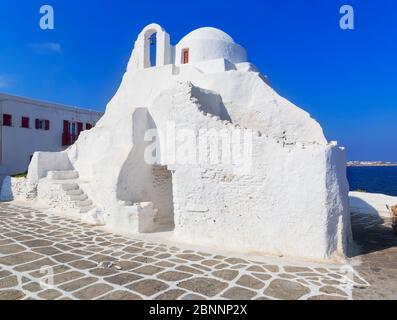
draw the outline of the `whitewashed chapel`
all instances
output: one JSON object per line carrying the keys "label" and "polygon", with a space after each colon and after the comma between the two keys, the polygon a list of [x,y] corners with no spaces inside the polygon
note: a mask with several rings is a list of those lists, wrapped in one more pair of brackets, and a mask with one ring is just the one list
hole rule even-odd
{"label": "whitewashed chapel", "polygon": [[280,96],[270,87],[266,79],[248,59],[246,51],[224,32],[210,27],[198,29],[188,34],[176,46],[171,45],[169,34],[156,23],[145,27],[137,38],[131,58],[119,89],[108,105],[105,114],[93,129],[82,133],[76,143],[65,151],[56,153],[34,153],[27,179],[7,179],[9,193],[3,190],[3,197],[30,199],[80,217],[85,221],[106,226],[116,232],[145,233],[172,228],[174,239],[184,242],[247,252],[259,252],[322,259],[344,256],[351,237],[346,170],[345,151],[334,142],[327,141],[319,124],[307,113]]}

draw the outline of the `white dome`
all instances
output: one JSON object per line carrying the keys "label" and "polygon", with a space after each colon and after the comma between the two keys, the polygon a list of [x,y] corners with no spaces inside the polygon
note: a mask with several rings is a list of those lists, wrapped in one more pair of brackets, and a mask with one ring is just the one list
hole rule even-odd
{"label": "white dome", "polygon": [[195,30],[191,32],[181,39],[180,43],[187,42],[194,40],[214,40],[227,42],[232,43],[234,43],[234,39],[224,32],[216,28],[210,27],[204,27]]}
{"label": "white dome", "polygon": [[197,63],[219,59],[225,59],[232,63],[236,63],[247,62],[247,55],[244,48],[234,42],[233,38],[221,30],[211,27],[202,27],[191,32],[181,39],[181,41],[176,45],[175,54],[175,63],[178,65],[183,63],[183,52],[188,50],[189,64]]}

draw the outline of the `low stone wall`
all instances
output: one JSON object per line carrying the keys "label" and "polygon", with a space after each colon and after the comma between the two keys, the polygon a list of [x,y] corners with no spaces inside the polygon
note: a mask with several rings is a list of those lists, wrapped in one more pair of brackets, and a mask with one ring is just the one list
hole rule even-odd
{"label": "low stone wall", "polygon": [[349,195],[350,204],[350,208],[351,212],[359,213],[363,214],[372,215],[376,215],[382,217],[390,217],[390,212],[387,208],[387,206],[391,207],[397,204],[397,197],[390,196],[382,194],[371,193],[357,192],[350,192]]}
{"label": "low stone wall", "polygon": [[112,215],[107,214],[105,218],[106,223],[113,228],[111,229],[117,230],[118,232],[134,234],[145,233],[149,233],[154,231],[160,226],[156,223],[155,218],[158,212],[158,209],[154,207],[153,203],[149,202],[134,203],[134,204],[120,202],[119,210],[117,215],[114,214]]}
{"label": "low stone wall", "polygon": [[39,179],[46,177],[49,171],[55,171],[72,170],[73,168],[66,152],[35,152],[33,156],[29,166],[27,178],[29,183],[36,184],[38,183]]}
{"label": "low stone wall", "polygon": [[1,188],[0,201],[5,202],[3,201],[22,200],[26,201],[36,199],[36,187],[32,185],[28,184],[27,179],[25,178],[13,178],[8,176],[3,179]]}

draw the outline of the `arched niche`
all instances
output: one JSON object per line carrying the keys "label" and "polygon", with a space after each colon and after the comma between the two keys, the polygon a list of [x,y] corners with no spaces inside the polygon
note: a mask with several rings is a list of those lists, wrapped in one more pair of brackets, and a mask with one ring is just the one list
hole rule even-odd
{"label": "arched niche", "polygon": [[[128,155],[124,161],[118,174],[117,185],[117,199],[124,201],[132,201],[133,203],[148,202],[152,202],[159,211],[156,217],[156,221],[169,226],[172,226],[174,222],[173,217],[174,212],[173,203],[172,173],[168,168],[166,164],[161,164],[161,155],[162,141],[159,134],[157,134],[158,128],[152,116],[146,108],[137,108],[132,115],[132,132],[133,146]],[[154,144],[156,147],[154,157],[148,156],[146,152],[152,153]]]}

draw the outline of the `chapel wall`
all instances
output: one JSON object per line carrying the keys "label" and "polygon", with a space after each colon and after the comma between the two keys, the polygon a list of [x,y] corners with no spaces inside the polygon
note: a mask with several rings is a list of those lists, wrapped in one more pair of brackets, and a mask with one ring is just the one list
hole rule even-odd
{"label": "chapel wall", "polygon": [[[334,164],[326,161],[331,153],[336,153],[338,158],[341,152],[338,148],[317,146],[278,147],[264,141],[272,147],[261,146],[265,156],[255,158],[250,172],[238,174],[224,166],[176,169],[173,180],[175,211],[175,237],[180,240],[192,243],[200,243],[211,246],[248,251],[256,251],[318,259],[325,259],[337,254],[345,254],[347,240],[339,236],[349,234],[348,209],[345,205],[344,191],[339,189],[339,177],[328,174]],[[329,183],[333,188],[329,189]]]}

